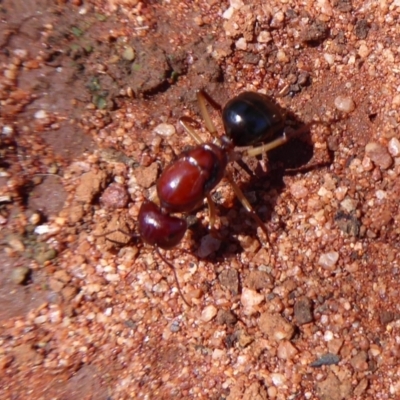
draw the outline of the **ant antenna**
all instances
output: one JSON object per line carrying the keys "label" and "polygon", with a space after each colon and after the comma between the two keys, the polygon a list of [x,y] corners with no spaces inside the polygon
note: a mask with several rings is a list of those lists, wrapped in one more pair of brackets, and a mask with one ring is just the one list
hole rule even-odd
{"label": "ant antenna", "polygon": [[[165,258],[165,257],[160,251],[159,247],[155,246],[157,253],[161,259],[166,265],[170,267],[173,273],[177,288],[180,295],[182,299],[187,306],[191,308],[192,307],[188,301],[183,294],[182,290],[181,289],[174,265],[169,261]],[[95,235],[95,237],[99,238],[100,237],[106,237],[107,241],[108,240],[113,243],[122,244],[108,238],[106,236],[113,233],[117,232],[124,233],[122,234],[132,237],[130,238],[137,237],[121,229],[114,229],[116,230],[109,231],[103,234],[99,235]]]}
{"label": "ant antenna", "polygon": [[183,293],[180,286],[176,272],[176,270],[173,264],[165,258],[165,256],[160,252],[159,247],[155,246],[155,248],[159,256],[165,264],[169,266],[173,272],[177,288],[180,295],[185,304],[190,308],[192,307],[183,294]]}

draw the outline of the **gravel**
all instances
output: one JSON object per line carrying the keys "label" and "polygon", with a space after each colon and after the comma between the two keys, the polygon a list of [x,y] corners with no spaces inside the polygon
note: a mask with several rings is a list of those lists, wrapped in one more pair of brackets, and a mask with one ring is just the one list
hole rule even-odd
{"label": "gravel", "polygon": [[[398,135],[400,94],[399,56],[396,32],[399,11],[396,2],[329,1],[305,2],[200,0],[189,7],[184,1],[146,2],[135,0],[57,2],[44,10],[42,2],[4,2],[4,20],[8,28],[1,37],[0,118],[0,218],[2,247],[0,277],[0,398],[193,399],[377,399],[400,398],[399,359],[399,238],[400,148]],[[165,253],[175,269],[181,289],[193,306],[184,305],[170,267],[137,237],[136,221],[143,199],[151,197],[160,172],[194,141],[180,128],[179,119],[184,115],[205,142],[213,140],[202,124],[195,93],[204,88],[220,105],[244,90],[260,91],[272,97],[287,113],[287,125],[295,129],[307,125],[310,130],[290,140],[286,145],[256,159],[241,158],[227,168],[245,193],[252,193],[251,202],[269,232],[268,242],[241,206],[225,181],[212,193],[217,210],[214,231],[208,231],[208,208],[200,205],[181,244]],[[218,134],[223,134],[219,110],[209,109]],[[38,192],[48,174],[57,182]]]}

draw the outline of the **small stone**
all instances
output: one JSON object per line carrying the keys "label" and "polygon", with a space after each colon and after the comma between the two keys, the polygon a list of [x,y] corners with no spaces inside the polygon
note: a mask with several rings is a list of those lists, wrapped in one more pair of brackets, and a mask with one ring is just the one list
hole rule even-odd
{"label": "small stone", "polygon": [[4,77],[10,80],[15,80],[17,77],[17,70],[15,69],[5,69],[3,73]]}
{"label": "small stone", "polygon": [[47,261],[49,261],[53,259],[57,256],[57,252],[56,250],[51,248],[49,249],[43,248],[39,248],[36,253],[35,252],[34,258],[39,264],[43,264]]}
{"label": "small stone", "polygon": [[173,321],[171,325],[170,326],[170,331],[174,333],[178,332],[179,330],[180,332],[180,325],[178,321]]}
{"label": "small stone", "polygon": [[273,280],[271,276],[271,275],[264,271],[256,270],[255,271],[251,271],[247,277],[246,278],[244,284],[244,286],[250,289],[258,291],[258,290],[262,290],[268,288],[272,289],[273,285]]}
{"label": "small stone", "polygon": [[365,156],[362,161],[361,163],[362,167],[363,165],[364,171],[372,171],[374,169],[374,165],[369,157]]}
{"label": "small stone", "polygon": [[210,321],[216,316],[217,312],[217,308],[213,305],[209,305],[203,309],[201,316],[201,320],[205,322],[209,322]]}
{"label": "small stone", "polygon": [[318,20],[310,20],[311,24],[305,28],[302,32],[300,37],[304,42],[315,43],[319,43],[326,39],[329,33],[328,25],[324,21]]}
{"label": "small stone", "polygon": [[235,44],[236,48],[239,50],[245,50],[243,51],[247,50],[247,43],[246,39],[242,37],[243,38],[238,39]]}
{"label": "small stone", "polygon": [[94,284],[88,284],[85,288],[85,292],[86,292],[90,295],[94,293],[96,293],[100,291],[101,289],[101,285],[97,283],[92,283]]}
{"label": "small stone", "polygon": [[340,230],[352,236],[358,236],[360,232],[360,228],[361,224],[360,222],[354,214],[355,213],[347,213],[343,211],[339,210],[336,214],[334,218],[334,220]]}
{"label": "small stone", "polygon": [[28,55],[28,51],[25,49],[15,49],[13,52],[14,55],[20,59],[26,59]]}
{"label": "small stone", "polygon": [[[76,203],[69,206],[71,207],[65,208],[62,212],[65,214],[62,214],[68,217],[68,222],[72,225],[76,224],[76,223],[82,219],[85,214],[83,204]],[[35,233],[37,233],[37,228],[40,228],[38,227],[35,228]]]}
{"label": "small stone", "polygon": [[140,167],[136,169],[135,169],[133,173],[136,179],[137,184],[144,188],[149,188],[156,182],[158,174],[158,166],[157,162],[153,162],[152,164],[147,167]]}
{"label": "small stone", "polygon": [[332,54],[328,53],[324,53],[324,58],[326,62],[330,65],[333,65],[335,61],[335,56]]}
{"label": "small stone", "polygon": [[339,96],[335,98],[334,103],[336,108],[340,111],[347,113],[354,111],[355,107],[355,103],[351,97],[341,96]]}
{"label": "small stone", "polygon": [[218,250],[221,244],[221,242],[219,239],[215,238],[210,234],[204,236],[201,240],[200,246],[198,250],[198,257],[203,258],[207,257],[214,252]]}
{"label": "small stone", "polygon": [[398,94],[394,96],[392,100],[392,104],[395,106],[396,106],[400,105],[400,94]]}
{"label": "small stone", "polygon": [[113,308],[111,307],[109,307],[105,309],[104,314],[104,315],[109,317],[110,316],[113,314]]}
{"label": "small stone", "polygon": [[226,9],[222,15],[222,19],[223,18],[227,20],[231,19],[235,11],[235,10],[231,5],[227,10]]}
{"label": "small stone", "polygon": [[332,198],[332,192],[329,190],[328,190],[323,186],[318,190],[317,194],[321,197],[326,199],[327,200],[331,198]]}
{"label": "small stone", "polygon": [[341,208],[350,214],[351,213],[356,210],[357,206],[357,201],[348,197],[346,197],[340,204]]}
{"label": "small stone", "polygon": [[120,184],[114,182],[109,185],[105,190],[100,198],[100,202],[106,207],[112,209],[116,209],[125,208],[129,200],[129,196],[128,192],[124,186]]}
{"label": "small stone", "polygon": [[361,19],[356,22],[356,23],[354,31],[357,38],[362,39],[366,39],[370,28],[368,21],[364,19]]}
{"label": "small stone", "polygon": [[313,321],[312,304],[311,300],[306,297],[301,297],[295,302],[294,309],[294,314],[296,321],[298,325],[303,325],[309,323]]}
{"label": "small stone", "polygon": [[60,228],[58,227],[46,224],[43,225],[35,226],[34,233],[38,235],[49,234],[55,234],[59,232],[60,230]]}
{"label": "small stone", "polygon": [[246,315],[250,315],[256,312],[257,312],[258,308],[257,306],[263,301],[264,301],[264,295],[260,294],[253,290],[247,288],[243,288],[242,294],[241,297],[241,302],[244,308],[244,312]]}
{"label": "small stone", "polygon": [[298,351],[289,341],[285,340],[286,341],[281,341],[278,346],[277,353],[278,358],[284,360],[291,360],[298,352]]}
{"label": "small stone", "polygon": [[195,24],[198,26],[202,26],[204,25],[204,21],[202,17],[200,16],[195,16],[193,20],[194,20]]}
{"label": "small stone", "polygon": [[294,182],[290,187],[290,191],[293,197],[297,199],[306,198],[309,192],[307,188],[305,186],[305,181],[303,180],[299,180],[301,181]]}
{"label": "small stone", "polygon": [[380,314],[379,312],[379,319],[382,325],[386,326],[388,323],[392,322],[395,318],[395,314],[391,311],[387,310],[383,310]]}
{"label": "small stone", "polygon": [[70,302],[75,296],[77,292],[77,290],[75,287],[71,286],[67,286],[62,289],[61,293],[66,303]]}
{"label": "small stone", "polygon": [[14,250],[19,252],[23,252],[25,249],[25,247],[21,240],[17,237],[13,236],[9,238],[7,242],[10,247]]}
{"label": "small stone", "polygon": [[33,225],[36,225],[40,223],[41,217],[39,213],[34,213],[30,216],[29,221],[29,223]]}
{"label": "small stone", "polygon": [[41,315],[39,316],[34,319],[34,323],[37,324],[42,324],[47,321],[47,316],[45,315]]}
{"label": "small stone", "polygon": [[28,278],[31,272],[30,268],[26,267],[16,267],[12,269],[11,274],[11,280],[16,284],[24,284]]}
{"label": "small stone", "polygon": [[12,353],[15,363],[18,368],[31,366],[40,364],[43,358],[40,354],[35,351],[30,344],[22,344],[15,347]]}
{"label": "small stone", "polygon": [[54,278],[64,283],[69,283],[71,280],[71,276],[64,270],[57,270],[53,275]]}
{"label": "small stone", "polygon": [[328,349],[329,353],[334,354],[339,354],[339,352],[343,344],[343,340],[344,339],[334,338],[332,340],[328,342]]}
{"label": "small stone", "polygon": [[14,132],[14,128],[10,125],[5,125],[2,130],[2,135],[6,136],[7,137],[11,137]]}
{"label": "small stone", "polygon": [[285,14],[281,11],[276,11],[278,12],[274,13],[273,18],[272,18],[270,23],[270,27],[274,28],[278,28],[281,27],[285,19]]}
{"label": "small stone", "polygon": [[284,374],[278,373],[272,373],[271,375],[271,379],[274,385],[278,387],[282,386],[286,384],[286,378]]}
{"label": "small stone", "polygon": [[334,354],[327,353],[318,358],[318,359],[310,364],[311,367],[315,368],[320,367],[324,365],[334,365],[339,363],[340,359],[340,357]]}
{"label": "small stone", "polygon": [[399,155],[400,153],[400,141],[396,138],[394,137],[389,141],[388,146],[388,150],[391,155],[391,156],[395,157]]}
{"label": "small stone", "polygon": [[243,6],[244,8],[244,2],[241,0],[230,0],[230,4],[233,8],[238,10],[242,8]]}
{"label": "small stone", "polygon": [[90,204],[94,198],[98,195],[101,190],[105,188],[107,179],[107,173],[103,171],[89,171],[81,176],[79,185],[77,187],[75,194],[75,201],[79,203]]}
{"label": "small stone", "polygon": [[263,313],[260,317],[259,322],[259,326],[262,333],[272,339],[277,341],[284,340],[290,340],[294,333],[294,327],[288,322],[279,314]]}
{"label": "small stone", "polygon": [[350,363],[356,371],[368,371],[367,354],[365,351],[360,351],[360,352],[351,359],[350,358]]}
{"label": "small stone", "polygon": [[44,110],[40,110],[38,111],[34,114],[34,118],[37,119],[43,119],[48,118],[48,115],[46,111]]}
{"label": "small stone", "polygon": [[368,387],[369,383],[367,378],[363,378],[355,388],[354,387],[353,395],[358,398],[362,398],[364,393]]}
{"label": "small stone", "polygon": [[268,42],[272,41],[272,37],[270,33],[271,32],[265,31],[261,31],[258,36],[257,39],[258,42],[261,43],[270,43]]}
{"label": "small stone", "polygon": [[57,293],[61,291],[65,285],[65,284],[58,280],[53,278],[50,278],[48,283],[50,290]]}
{"label": "small stone", "polygon": [[270,254],[265,247],[261,247],[254,256],[252,260],[252,262],[259,266],[265,266],[269,264],[270,262]]}
{"label": "small stone", "polygon": [[119,274],[107,273],[109,274],[105,274],[104,278],[109,282],[118,282],[120,281],[120,277]]}
{"label": "small stone", "polygon": [[380,144],[375,142],[371,142],[366,145],[365,150],[366,154],[376,165],[385,170],[389,168],[393,164],[393,159],[389,153],[387,148]]}
{"label": "small stone", "polygon": [[243,330],[239,330],[241,331],[237,332],[238,336],[238,343],[240,347],[244,348],[246,347],[254,341],[254,338],[247,333],[247,332]]}
{"label": "small stone", "polygon": [[363,44],[359,46],[358,55],[362,58],[367,58],[370,53],[370,51],[368,47],[364,44]]}
{"label": "small stone", "polygon": [[212,358],[213,360],[220,359],[225,355],[225,350],[219,349],[214,349],[214,350],[212,354]]}
{"label": "small stone", "polygon": [[347,397],[343,397],[341,391],[341,387],[340,389],[341,384],[339,380],[333,372],[329,372],[327,378],[323,381],[316,383],[316,387],[318,392],[319,397],[317,398],[328,400],[342,400]]}
{"label": "small stone", "polygon": [[161,123],[154,128],[154,133],[155,133],[161,136],[167,137],[171,136],[176,133],[176,129],[175,128],[172,124],[165,123]]}
{"label": "small stone", "polygon": [[218,278],[219,278],[221,285],[228,289],[233,295],[237,295],[239,291],[239,279],[238,272],[234,269],[228,269],[230,270],[225,270],[220,273]]}
{"label": "small stone", "polygon": [[0,203],[6,203],[11,202],[12,198],[10,195],[0,195]]}
{"label": "small stone", "polygon": [[339,253],[334,251],[333,251],[321,255],[318,262],[319,265],[328,270],[330,270],[334,269],[339,258]]}
{"label": "small stone", "polygon": [[278,50],[276,57],[278,62],[283,63],[287,63],[291,60],[289,58],[284,51],[280,49],[281,50]]}
{"label": "small stone", "polygon": [[237,317],[236,316],[233,312],[227,310],[219,309],[216,318],[216,322],[221,325],[226,325],[229,327],[231,327],[235,325],[237,321]]}
{"label": "small stone", "polygon": [[333,9],[331,3],[328,1],[330,0],[317,0],[317,2],[316,2],[320,8],[322,14],[329,15],[327,16],[332,16],[333,14]]}
{"label": "small stone", "polygon": [[374,344],[372,344],[371,343],[369,352],[372,357],[376,357],[380,355],[382,351],[381,352],[381,348],[378,345]]}
{"label": "small stone", "polygon": [[376,196],[378,200],[383,200],[387,198],[387,192],[386,192],[382,190],[377,190],[375,193]]}
{"label": "small stone", "polygon": [[123,59],[129,61],[133,61],[135,58],[135,53],[134,49],[130,46],[127,46],[124,50],[122,56]]}
{"label": "small stone", "polygon": [[335,191],[335,196],[338,201],[342,201],[345,197],[348,191],[348,188],[343,186],[339,186]]}

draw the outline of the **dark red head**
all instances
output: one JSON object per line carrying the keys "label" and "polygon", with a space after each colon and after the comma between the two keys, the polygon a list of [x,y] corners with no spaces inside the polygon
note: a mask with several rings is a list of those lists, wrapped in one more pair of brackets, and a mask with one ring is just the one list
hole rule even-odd
{"label": "dark red head", "polygon": [[158,206],[152,202],[148,201],[144,201],[139,211],[138,219],[139,231],[141,237],[144,242],[153,246],[156,246],[163,249],[169,249],[175,247],[182,239],[187,229],[187,224],[185,220],[167,214],[163,214]]}

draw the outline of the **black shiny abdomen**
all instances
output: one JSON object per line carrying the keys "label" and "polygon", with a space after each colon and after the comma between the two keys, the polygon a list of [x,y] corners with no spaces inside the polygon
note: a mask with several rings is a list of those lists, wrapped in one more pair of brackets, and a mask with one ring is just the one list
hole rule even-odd
{"label": "black shiny abdomen", "polygon": [[285,115],[278,105],[269,97],[263,94],[255,92],[243,92],[229,101],[222,110],[222,117],[226,134],[232,141],[235,146],[248,146],[272,140],[274,135],[284,128]]}

